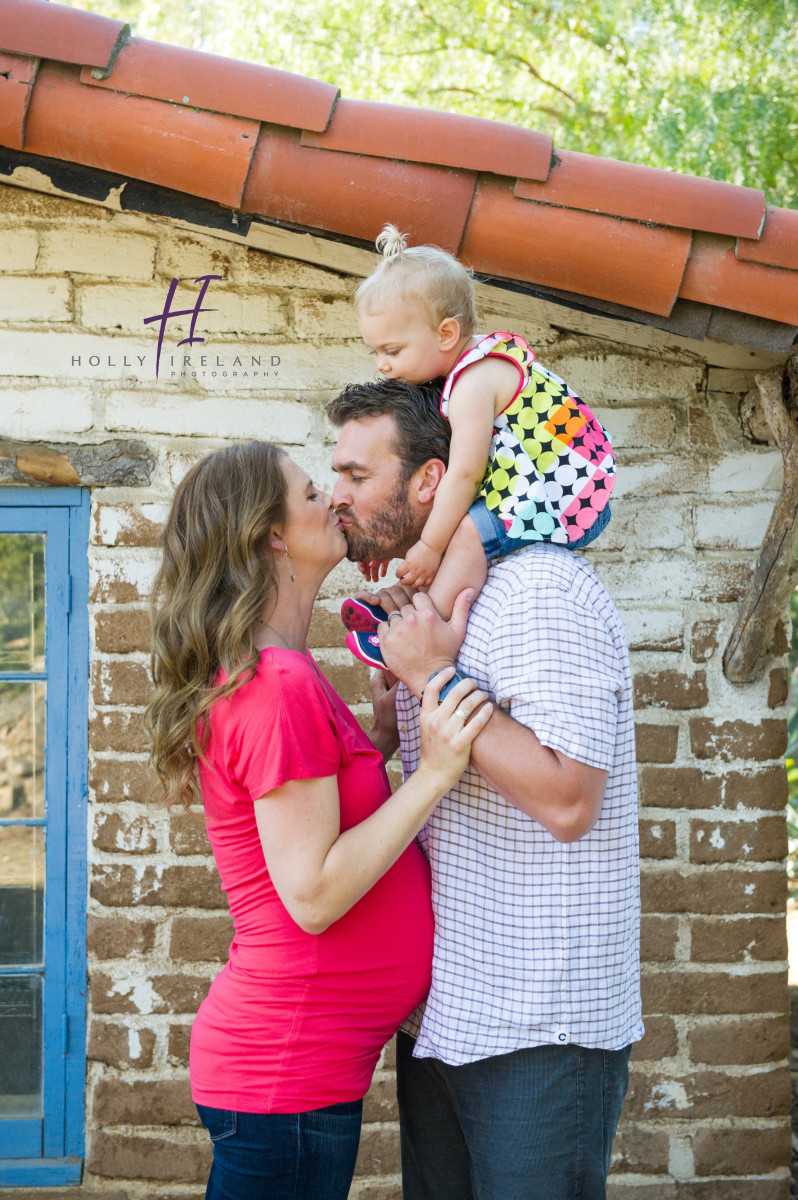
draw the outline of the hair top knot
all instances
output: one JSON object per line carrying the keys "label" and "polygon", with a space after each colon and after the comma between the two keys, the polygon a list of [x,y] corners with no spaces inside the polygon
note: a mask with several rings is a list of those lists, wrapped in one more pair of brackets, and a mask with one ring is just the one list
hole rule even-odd
{"label": "hair top knot", "polygon": [[377,238],[375,244],[378,251],[386,261],[390,262],[402,258],[407,246],[406,235],[402,234],[395,225],[387,223]]}

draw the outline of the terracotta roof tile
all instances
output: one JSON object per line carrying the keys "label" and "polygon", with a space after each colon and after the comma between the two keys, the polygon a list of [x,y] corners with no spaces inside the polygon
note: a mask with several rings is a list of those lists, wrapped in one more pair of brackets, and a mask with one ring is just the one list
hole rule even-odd
{"label": "terracotta roof tile", "polygon": [[798,270],[798,210],[768,207],[762,237],[757,241],[742,239],[738,240],[736,252],[738,259],[785,267],[794,270]]}
{"label": "terracotta roof tile", "polygon": [[736,257],[734,244],[727,239],[705,234],[696,234],[680,291],[682,297],[766,318],[791,325],[798,325],[798,272],[783,270],[776,273],[769,267],[758,263],[741,261]]}
{"label": "terracotta roof tile", "polygon": [[107,69],[119,45],[129,33],[130,27],[117,20],[42,0],[0,0],[0,49],[32,56]]}
{"label": "terracotta roof tile", "polygon": [[275,127],[263,127],[244,194],[242,208],[247,211],[290,223],[372,241],[387,221],[396,222],[409,236],[411,243],[434,243],[451,252],[457,252],[475,185],[476,175],[412,163],[399,163],[373,157],[328,152],[301,145],[298,135]]}
{"label": "terracotta roof tile", "polygon": [[31,84],[35,77],[39,63],[39,59],[0,53],[0,144],[15,149],[21,149],[23,145],[25,117],[32,89]]}
{"label": "terracotta roof tile", "polygon": [[257,140],[258,124],[250,121],[168,104],[161,101],[81,86],[77,68],[47,62],[41,67],[28,111],[24,149],[29,152],[125,174],[232,207],[239,207],[249,164]]}
{"label": "terracotta roof tile", "polygon": [[510,187],[480,181],[459,255],[478,271],[569,291],[668,316],[677,296],[691,242],[690,234],[681,230],[657,228],[615,218],[518,200]]}
{"label": "terracotta roof tile", "polygon": [[328,129],[324,134],[302,133],[302,144],[328,150],[439,165],[503,175],[545,180],[551,164],[552,137],[534,131],[480,118],[397,105],[350,100],[340,100]]}
{"label": "terracotta roof tile", "polygon": [[278,124],[315,130],[325,130],[340,90],[332,85],[269,67],[240,62],[229,58],[139,39],[129,39],[121,50],[108,77],[97,80],[89,67],[81,72],[81,82],[109,89]]}
{"label": "terracotta roof tile", "polygon": [[761,191],[635,164],[557,149],[551,172],[545,184],[519,179],[515,189],[517,196],[578,209],[671,226],[737,236],[757,238],[765,216],[765,196]]}

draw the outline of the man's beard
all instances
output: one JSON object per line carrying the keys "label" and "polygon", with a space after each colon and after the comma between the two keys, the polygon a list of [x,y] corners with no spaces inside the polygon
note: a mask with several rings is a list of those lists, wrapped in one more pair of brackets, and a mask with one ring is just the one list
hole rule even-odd
{"label": "man's beard", "polygon": [[406,483],[402,483],[380,509],[373,513],[367,527],[359,525],[350,509],[338,508],[338,514],[353,523],[342,528],[348,545],[347,557],[354,561],[401,557],[418,538],[417,519],[408,501]]}

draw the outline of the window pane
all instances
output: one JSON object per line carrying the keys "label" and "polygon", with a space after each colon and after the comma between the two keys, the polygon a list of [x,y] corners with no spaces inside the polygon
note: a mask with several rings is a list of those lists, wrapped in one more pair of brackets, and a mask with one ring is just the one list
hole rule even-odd
{"label": "window pane", "polygon": [[42,1116],[42,994],[41,979],[36,976],[0,977],[0,1118],[38,1117]]}
{"label": "window pane", "polygon": [[0,966],[26,966],[42,962],[43,933],[44,883],[45,866],[43,829],[39,827],[0,826]]}
{"label": "window pane", "polygon": [[45,683],[0,683],[0,819],[38,818],[44,816],[45,695]]}
{"label": "window pane", "polygon": [[45,649],[45,565],[44,561],[45,533],[0,534],[0,670],[43,670]]}

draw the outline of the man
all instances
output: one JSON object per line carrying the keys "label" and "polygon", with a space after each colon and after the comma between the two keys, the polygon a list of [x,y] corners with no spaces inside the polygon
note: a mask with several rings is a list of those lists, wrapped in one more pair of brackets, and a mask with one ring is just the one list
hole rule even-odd
{"label": "man", "polygon": [[[470,615],[462,647],[463,602],[448,625],[436,615],[428,598],[395,588],[379,592],[378,601],[393,615],[379,630],[383,656],[404,683],[396,697],[404,770],[411,771],[419,760],[418,697],[432,668],[453,662],[495,698],[497,709],[473,746],[470,767],[421,832],[420,841],[432,867],[436,932],[432,987],[425,1008],[412,1016],[397,1037],[397,1062],[404,1197],[413,1200],[603,1200],[612,1142],[627,1088],[630,1044],[641,1036],[638,954],[639,890],[634,742],[628,653],[617,612],[586,560],[564,548],[546,543],[494,565]],[[349,387],[327,409],[340,434],[332,463],[338,477],[332,498],[355,560],[400,557],[420,534],[447,461],[447,424],[439,414],[437,389],[387,381]]]}

